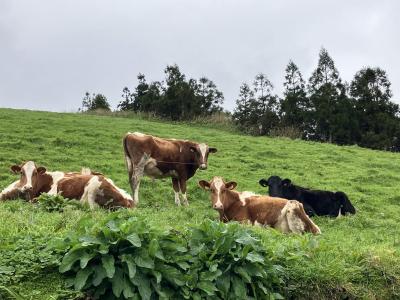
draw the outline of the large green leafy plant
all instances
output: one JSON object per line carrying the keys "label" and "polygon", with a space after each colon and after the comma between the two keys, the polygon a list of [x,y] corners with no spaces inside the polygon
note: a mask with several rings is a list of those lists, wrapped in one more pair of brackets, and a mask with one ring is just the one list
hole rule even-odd
{"label": "large green leafy plant", "polygon": [[207,220],[200,225],[183,233],[172,230],[162,232],[144,220],[134,217],[126,218],[114,213],[111,218],[94,228],[85,229],[83,234],[78,234],[65,240],[63,245],[69,249],[63,258],[59,267],[60,272],[71,275],[69,284],[77,290],[84,291],[96,299],[195,299],[212,298],[222,299],[279,298],[282,272],[281,267],[273,264],[268,258],[269,254],[262,246],[260,240],[248,229],[236,224],[223,224]]}

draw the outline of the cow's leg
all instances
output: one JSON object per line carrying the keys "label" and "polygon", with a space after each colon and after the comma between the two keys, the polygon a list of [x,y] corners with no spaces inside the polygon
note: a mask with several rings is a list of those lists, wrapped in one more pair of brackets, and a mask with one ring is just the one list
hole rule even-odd
{"label": "cow's leg", "polygon": [[175,196],[175,204],[179,206],[181,205],[179,195],[180,190],[179,185],[179,180],[176,178],[172,178],[172,182]]}
{"label": "cow's leg", "polygon": [[[145,153],[143,153],[143,154],[139,160],[134,162],[130,161],[131,165],[128,165],[128,169],[130,180],[130,184],[133,194],[133,198],[135,205],[139,202],[139,192],[140,180],[144,173],[144,169],[146,164],[150,157],[150,156]],[[131,167],[131,170],[129,170],[129,166]]]}
{"label": "cow's leg", "polygon": [[189,204],[187,199],[186,188],[186,178],[183,178],[179,179],[179,186],[183,201],[183,205],[188,206]]}
{"label": "cow's leg", "polygon": [[[303,226],[298,226],[304,228],[298,233],[306,232],[310,232],[314,234],[319,234],[321,233],[320,229],[308,216],[305,212],[303,206],[300,202],[291,200],[293,201],[289,201],[289,202],[293,202],[293,209],[291,209],[291,218],[292,216],[294,220],[297,220],[291,225],[297,227],[299,223],[300,221],[302,225]],[[289,216],[288,219],[289,221]]]}

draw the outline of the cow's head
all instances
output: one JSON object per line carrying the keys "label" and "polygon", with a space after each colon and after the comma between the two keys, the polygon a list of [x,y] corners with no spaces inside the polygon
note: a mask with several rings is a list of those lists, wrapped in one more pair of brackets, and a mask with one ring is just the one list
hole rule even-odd
{"label": "cow's head", "polygon": [[269,195],[272,197],[283,197],[283,180],[278,176],[272,176],[267,179],[261,179],[259,182],[260,185],[264,187],[268,187],[269,189]]}
{"label": "cow's head", "polygon": [[209,153],[216,153],[218,149],[210,147],[206,144],[202,143],[200,144],[196,144],[192,146],[190,146],[190,150],[193,154],[194,153],[196,165],[197,164],[201,170],[203,170],[207,169],[207,162]]}
{"label": "cow's head", "polygon": [[233,190],[237,185],[237,183],[232,181],[230,182],[226,182],[220,177],[215,177],[209,182],[203,180],[199,181],[200,187],[211,192],[211,199],[213,208],[217,210],[224,210],[224,208],[230,200],[228,194],[227,196],[227,191]]}
{"label": "cow's head", "polygon": [[15,165],[11,166],[11,171],[15,174],[20,174],[20,181],[18,185],[18,188],[21,193],[27,196],[28,200],[32,199],[34,197],[34,193],[38,186],[38,178],[40,174],[44,174],[46,172],[46,168],[42,167],[37,167],[33,161],[29,161],[19,165]]}

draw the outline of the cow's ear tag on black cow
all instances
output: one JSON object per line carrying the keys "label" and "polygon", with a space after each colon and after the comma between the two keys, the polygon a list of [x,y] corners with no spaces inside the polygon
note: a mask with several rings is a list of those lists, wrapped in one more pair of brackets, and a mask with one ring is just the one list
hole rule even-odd
{"label": "cow's ear tag on black cow", "polygon": [[44,167],[39,167],[38,166],[37,171],[39,174],[44,174],[46,172],[46,168]]}
{"label": "cow's ear tag on black cow", "polygon": [[14,165],[10,167],[11,171],[15,174],[17,174],[21,171],[21,167],[18,165]]}

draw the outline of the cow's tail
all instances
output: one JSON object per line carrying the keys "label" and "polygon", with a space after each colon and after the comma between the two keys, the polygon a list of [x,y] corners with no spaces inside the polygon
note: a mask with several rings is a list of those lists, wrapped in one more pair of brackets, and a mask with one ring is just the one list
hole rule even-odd
{"label": "cow's tail", "polygon": [[128,132],[123,138],[123,143],[124,155],[126,164],[129,174],[132,172],[133,166],[132,159],[129,152],[128,145],[128,136],[132,133]]}
{"label": "cow's tail", "polygon": [[354,214],[356,213],[356,209],[355,208],[350,201],[345,193],[341,192],[336,192],[335,194],[338,200],[340,201],[341,205],[341,214],[343,214],[343,215],[347,213]]}

